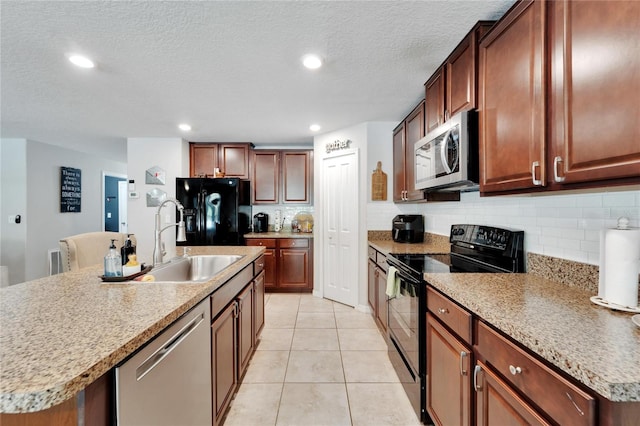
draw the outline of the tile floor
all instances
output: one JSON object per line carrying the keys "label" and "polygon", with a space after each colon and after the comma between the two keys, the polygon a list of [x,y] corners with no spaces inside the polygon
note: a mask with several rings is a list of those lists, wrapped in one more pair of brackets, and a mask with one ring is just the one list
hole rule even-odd
{"label": "tile floor", "polygon": [[349,425],[393,425],[404,426],[420,424],[387,356],[387,347],[371,316],[346,306],[307,294],[267,294],[265,301],[265,325],[261,338],[243,381],[230,407],[224,426],[288,425],[320,426]]}

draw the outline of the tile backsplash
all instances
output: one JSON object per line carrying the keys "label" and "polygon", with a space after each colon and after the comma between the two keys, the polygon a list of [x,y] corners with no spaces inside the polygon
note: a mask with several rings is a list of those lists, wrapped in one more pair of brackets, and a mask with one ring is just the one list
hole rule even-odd
{"label": "tile backsplash", "polygon": [[438,202],[419,204],[402,204],[369,202],[367,206],[367,228],[371,230],[391,229],[392,218],[398,214],[423,214],[425,218],[425,232],[448,236],[451,224],[462,223],[482,224],[525,230],[525,251],[595,265],[599,264],[600,234],[601,229],[616,227],[617,219],[622,216],[629,217],[631,227],[640,227],[640,191],[635,187],[631,189],[619,188],[614,191],[573,194],[555,193],[548,195],[532,195],[480,197],[478,192],[462,193],[460,202]]}
{"label": "tile backsplash", "polygon": [[306,212],[314,216],[314,211],[313,206],[296,206],[274,205],[252,205],[252,215],[261,212],[266,213],[269,219],[268,223],[271,228],[274,225],[275,211],[280,209],[284,218],[284,229],[291,229],[291,221],[297,213]]}

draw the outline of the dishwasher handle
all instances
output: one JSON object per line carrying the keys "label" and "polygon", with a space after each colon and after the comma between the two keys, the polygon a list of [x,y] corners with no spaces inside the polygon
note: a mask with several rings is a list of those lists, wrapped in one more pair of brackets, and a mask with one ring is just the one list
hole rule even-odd
{"label": "dishwasher handle", "polygon": [[166,356],[175,348],[190,334],[204,321],[205,313],[202,312],[194,318],[171,338],[160,348],[145,360],[140,366],[136,368],[136,380],[139,381],[147,374],[155,368],[159,363],[163,361]]}

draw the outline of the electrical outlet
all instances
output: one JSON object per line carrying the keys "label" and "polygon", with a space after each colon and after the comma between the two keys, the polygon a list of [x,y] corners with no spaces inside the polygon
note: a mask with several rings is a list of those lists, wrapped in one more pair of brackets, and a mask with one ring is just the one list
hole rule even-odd
{"label": "electrical outlet", "polygon": [[15,215],[9,215],[8,218],[8,223],[12,224],[15,223]]}

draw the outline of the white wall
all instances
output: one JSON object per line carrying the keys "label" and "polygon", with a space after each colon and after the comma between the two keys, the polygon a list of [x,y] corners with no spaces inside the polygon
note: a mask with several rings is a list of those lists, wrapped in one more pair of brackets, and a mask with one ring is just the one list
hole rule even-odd
{"label": "white wall", "polygon": [[[135,188],[139,195],[138,199],[128,198],[128,213],[129,233],[135,234],[137,241],[137,252],[139,260],[150,265],[153,261],[154,235],[154,218],[158,207],[147,207],[146,200],[146,193],[155,187],[167,193],[168,197],[175,197],[175,177],[189,177],[189,146],[187,142],[179,138],[129,138],[127,145],[128,168],[127,173],[129,180],[135,180]],[[146,170],[155,166],[162,168],[166,173],[166,185],[145,184],[145,176]],[[175,256],[175,228],[169,228],[162,233],[162,239],[165,244],[167,254],[165,260]],[[161,214],[163,225],[176,222],[174,204],[168,204],[163,207]]]}
{"label": "white wall", "polygon": [[[314,294],[322,296],[323,270],[323,222],[322,218],[323,208],[321,188],[323,187],[322,162],[328,155],[326,151],[326,144],[339,140],[351,140],[350,148],[359,150],[359,174],[358,205],[363,207],[352,213],[358,216],[359,228],[358,251],[353,258],[358,266],[358,303],[356,307],[361,310],[368,310],[367,293],[367,264],[358,260],[366,258],[367,242],[366,234],[367,228],[367,202],[371,197],[371,174],[375,168],[378,160],[376,153],[373,157],[369,152],[377,153],[380,146],[388,145],[392,137],[392,130],[398,124],[393,122],[369,122],[314,137],[314,191],[315,195],[314,236]],[[391,156],[388,154],[386,163],[383,159],[383,170],[392,178],[390,171],[392,164]]]}
{"label": "white wall", "polygon": [[[27,281],[48,275],[48,249],[57,249],[59,239],[70,235],[101,230],[102,218],[102,173],[105,171],[126,174],[126,164],[40,142],[30,141],[24,140],[2,140],[2,215],[2,264],[8,263],[11,283]],[[62,166],[77,168],[82,171],[82,201],[80,213],[60,213],[60,170]],[[8,215],[22,215],[21,225],[8,224]]]}
{"label": "white wall", "polygon": [[2,285],[24,281],[26,241],[26,223],[24,220],[21,224],[9,223],[8,218],[19,214],[26,218],[27,204],[27,182],[26,151],[27,141],[23,139],[1,139],[0,144],[0,265],[7,266],[8,276],[8,282]]}

